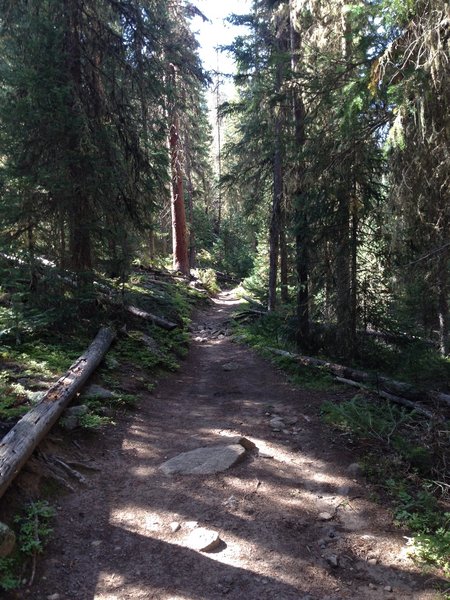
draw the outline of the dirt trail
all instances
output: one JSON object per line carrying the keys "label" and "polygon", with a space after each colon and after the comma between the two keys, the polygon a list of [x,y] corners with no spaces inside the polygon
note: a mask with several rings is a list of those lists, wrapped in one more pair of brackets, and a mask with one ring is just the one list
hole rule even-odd
{"label": "dirt trail", "polygon": [[[71,600],[191,600],[228,598],[235,600],[297,600],[409,598],[420,600],[438,598],[431,581],[420,577],[406,554],[404,537],[392,527],[389,513],[369,501],[370,491],[363,479],[346,471],[354,458],[320,421],[318,408],[325,397],[338,394],[295,390],[268,362],[226,338],[193,341],[189,356],[179,371],[160,384],[155,394],[143,395],[138,411],[82,449],[93,457],[100,471],[90,477],[90,485],[61,498],[53,538],[45,557],[40,561],[34,586],[19,598]],[[158,468],[164,460],[185,451],[217,442],[221,435],[241,434],[253,440],[259,449],[238,466],[215,476],[165,476]],[[188,548],[185,541],[195,523],[219,531],[222,543],[213,553],[202,553]],[[213,308],[197,316],[197,332],[205,323],[215,328],[227,318],[235,302],[230,294],[222,293]],[[268,424],[274,412],[290,422],[285,432],[273,432]],[[331,520],[320,520],[319,513],[330,512]],[[178,522],[182,528],[174,532],[173,522]]]}

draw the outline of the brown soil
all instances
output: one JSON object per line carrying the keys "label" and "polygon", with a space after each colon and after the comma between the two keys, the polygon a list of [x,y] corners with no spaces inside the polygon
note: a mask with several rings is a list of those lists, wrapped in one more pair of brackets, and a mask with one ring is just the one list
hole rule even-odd
{"label": "brown soil", "polygon": [[[313,392],[296,389],[272,365],[248,349],[226,338],[200,341],[194,331],[191,349],[179,372],[162,382],[154,394],[142,393],[139,409],[96,437],[73,437],[83,456],[100,470],[88,474],[90,484],[58,498],[58,511],[52,540],[38,566],[33,587],[21,590],[15,598],[74,600],[191,600],[228,598],[235,600],[314,600],[358,598],[368,600],[385,598],[426,600],[440,597],[435,590],[436,578],[423,576],[408,557],[405,537],[393,527],[391,513],[370,501],[372,491],[362,476],[350,475],[346,468],[356,459],[344,445],[341,437],[322,424],[318,411],[323,399],[351,394],[344,389],[337,392]],[[245,435],[258,446],[242,463],[223,473],[212,476],[166,476],[157,468],[168,458],[201,446],[215,444],[222,436]],[[199,332],[205,324],[217,329],[229,315],[235,303],[231,294],[223,293],[207,311],[198,315],[194,327]],[[196,524],[220,532],[221,545],[209,554],[188,548],[187,538]],[[285,431],[273,432],[268,423],[275,413],[292,422]],[[320,520],[319,513],[330,512],[331,520]],[[173,522],[179,522],[180,530],[173,532]]]}

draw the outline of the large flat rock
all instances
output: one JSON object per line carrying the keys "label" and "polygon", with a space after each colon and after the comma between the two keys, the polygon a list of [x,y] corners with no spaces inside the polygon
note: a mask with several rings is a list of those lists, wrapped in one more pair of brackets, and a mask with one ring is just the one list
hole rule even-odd
{"label": "large flat rock", "polygon": [[226,470],[236,464],[242,459],[246,452],[245,448],[240,444],[232,444],[228,445],[223,445],[199,448],[179,455],[167,461],[159,467],[167,475],[183,474],[190,475],[206,475],[218,473]]}

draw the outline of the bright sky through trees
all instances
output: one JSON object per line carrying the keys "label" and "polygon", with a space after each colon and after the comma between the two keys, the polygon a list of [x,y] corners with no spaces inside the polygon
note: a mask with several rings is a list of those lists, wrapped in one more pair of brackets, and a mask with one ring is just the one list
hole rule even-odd
{"label": "bright sky through trees", "polygon": [[204,65],[207,70],[217,70],[218,65],[221,73],[232,73],[234,70],[233,62],[229,56],[225,53],[220,53],[217,58],[216,47],[224,45],[231,44],[235,36],[243,33],[243,28],[236,27],[226,22],[225,18],[229,15],[234,13],[239,14],[244,14],[250,10],[250,4],[249,0],[227,0],[223,1],[213,0],[197,0],[196,5],[211,22],[204,22],[199,18],[194,19],[193,24],[194,31],[198,33],[197,38],[201,46],[199,50],[200,56]]}

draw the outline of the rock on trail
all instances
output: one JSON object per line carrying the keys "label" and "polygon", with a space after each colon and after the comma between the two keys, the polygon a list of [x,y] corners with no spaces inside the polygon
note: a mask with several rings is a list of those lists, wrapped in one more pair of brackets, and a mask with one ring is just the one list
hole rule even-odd
{"label": "rock on trail", "polygon": [[239,462],[245,457],[246,451],[246,447],[251,448],[252,442],[244,438],[236,438],[236,443],[206,447],[202,447],[191,451],[180,454],[162,464],[159,468],[167,475],[209,475],[219,473],[227,470]]}

